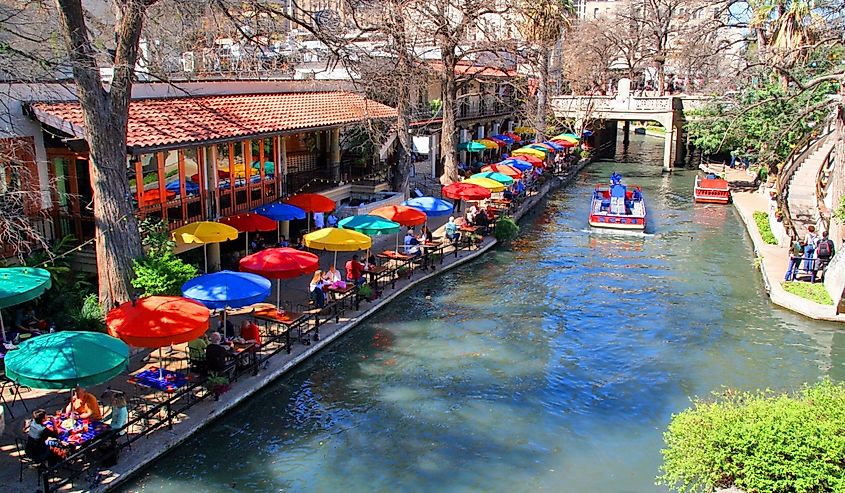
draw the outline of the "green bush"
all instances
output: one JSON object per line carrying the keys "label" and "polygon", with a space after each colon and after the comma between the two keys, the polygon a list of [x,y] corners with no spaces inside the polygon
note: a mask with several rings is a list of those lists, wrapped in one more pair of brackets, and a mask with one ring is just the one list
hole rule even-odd
{"label": "green bush", "polygon": [[827,305],[833,305],[833,301],[822,283],[792,282],[784,282],[782,285],[785,291],[820,304]]}
{"label": "green bush", "polygon": [[518,235],[519,227],[513,219],[509,216],[501,216],[497,221],[494,230],[494,235],[497,241],[506,243],[514,239]]}
{"label": "green bush", "polygon": [[184,283],[198,275],[198,270],[195,266],[188,264],[171,252],[167,252],[161,255],[149,256],[133,261],[133,269],[136,277],[132,280],[132,285],[139,290],[142,296],[165,295],[181,295],[181,287]]}
{"label": "green bush", "polygon": [[765,243],[774,245],[778,244],[777,240],[772,232],[769,221],[769,217],[766,212],[756,211],[752,214],[756,223],[761,236]]}
{"label": "green bush", "polygon": [[718,488],[735,486],[747,492],[806,493],[845,491],[845,385],[824,381],[813,386],[808,386],[793,395],[776,395],[769,391],[750,393],[726,391],[714,401],[694,400],[693,407],[673,417],[664,436],[666,447],[662,452],[664,462],[656,482],[682,492],[708,492]]}
{"label": "green bush", "polygon": [[70,316],[71,326],[72,330],[99,332],[106,332],[105,315],[100,305],[96,294],[89,294],[83,301],[81,307],[71,312]]}

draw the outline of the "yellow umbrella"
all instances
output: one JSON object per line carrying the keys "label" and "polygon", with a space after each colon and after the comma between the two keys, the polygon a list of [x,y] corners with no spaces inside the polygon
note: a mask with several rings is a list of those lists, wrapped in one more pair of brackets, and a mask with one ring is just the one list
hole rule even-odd
{"label": "yellow umbrella", "polygon": [[556,136],[549,140],[561,140],[570,142],[574,143],[578,143],[579,139],[575,136],[571,134],[561,134],[557,136]]}
{"label": "yellow umbrella", "polygon": [[357,251],[367,249],[372,246],[372,239],[366,235],[350,229],[330,228],[325,228],[309,233],[303,236],[303,241],[305,246],[313,249],[331,251],[335,252],[334,260],[336,265],[338,251]]}
{"label": "yellow umbrella", "polygon": [[546,159],[546,153],[542,151],[536,149],[524,147],[516,150],[512,152],[512,155],[530,155],[535,156],[542,159]]}
{"label": "yellow umbrella", "polygon": [[488,189],[493,193],[505,191],[506,186],[500,182],[489,178],[481,177],[474,177],[463,181],[463,183],[469,183],[478,185]]}
{"label": "yellow umbrella", "polygon": [[536,132],[535,128],[525,126],[515,127],[514,132],[518,134],[535,134]]}
{"label": "yellow umbrella", "polygon": [[230,226],[216,222],[204,221],[198,221],[178,228],[171,233],[173,238],[177,243],[186,244],[203,244],[205,261],[204,266],[207,273],[207,265],[206,246],[209,243],[217,243],[225,241],[237,239],[239,234],[238,230]]}
{"label": "yellow umbrella", "polygon": [[478,140],[472,141],[478,143],[484,146],[488,149],[498,149],[498,145],[494,142],[490,140],[486,139],[480,139]]}

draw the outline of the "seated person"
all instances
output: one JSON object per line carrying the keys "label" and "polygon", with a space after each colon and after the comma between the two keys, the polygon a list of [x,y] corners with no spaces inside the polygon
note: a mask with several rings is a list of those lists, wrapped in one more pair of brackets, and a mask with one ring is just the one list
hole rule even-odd
{"label": "seated person", "polygon": [[33,419],[27,424],[25,424],[24,431],[27,435],[27,439],[24,452],[33,462],[40,464],[47,461],[50,466],[60,462],[61,458],[50,448],[50,443],[58,444],[58,437],[57,433],[46,426],[47,417],[45,409],[37,409],[32,413]]}
{"label": "seated person", "polygon": [[475,225],[481,228],[479,232],[483,235],[487,235],[489,232],[488,230],[490,222],[486,213],[481,212],[476,215],[475,220]]}
{"label": "seated person", "polygon": [[366,265],[368,268],[372,268],[376,266],[377,264],[376,260],[376,256],[372,253],[366,260]]}
{"label": "seated person", "polygon": [[324,283],[322,271],[316,270],[309,285],[309,297],[316,307],[321,308],[325,305],[325,294],[323,290]]}
{"label": "seated person", "polygon": [[231,369],[232,367],[229,348],[221,344],[222,338],[219,332],[213,332],[210,337],[210,342],[206,349],[206,361],[207,367],[210,372],[223,373]]}
{"label": "seated person", "polygon": [[65,414],[74,414],[81,419],[90,419],[94,421],[102,421],[102,413],[98,402],[95,396],[80,386],[75,387],[71,401],[65,409]]}
{"label": "seated person", "polygon": [[450,240],[450,242],[454,243],[458,241],[460,237],[460,233],[458,231],[458,226],[456,222],[454,216],[450,216],[448,221],[445,226],[445,234],[446,238]]}
{"label": "seated person", "polygon": [[40,335],[39,327],[41,322],[35,315],[35,311],[31,304],[16,311],[15,314],[14,327],[17,332],[21,334],[28,334],[29,336]]}
{"label": "seated person", "polygon": [[189,354],[196,352],[204,353],[206,348],[209,343],[207,337],[204,335],[187,343]]}
{"label": "seated person", "polygon": [[431,243],[433,240],[433,235],[432,233],[427,226],[428,225],[423,225],[419,239],[421,243],[422,242],[427,243]]}
{"label": "seated person", "polygon": [[404,239],[405,253],[408,255],[418,255],[420,252],[419,243],[418,239],[414,236],[414,232],[413,228],[409,228]]}
{"label": "seated person", "polygon": [[240,337],[246,341],[250,341],[254,342],[258,345],[261,345],[261,340],[259,328],[257,324],[248,320],[244,320],[241,325],[240,330]]}
{"label": "seated person", "polygon": [[[336,268],[334,264],[332,264],[329,269],[324,273],[323,279],[326,284],[330,286],[339,286],[342,282],[342,278],[340,272]],[[343,287],[345,287],[345,283],[343,283]]]}
{"label": "seated person", "polygon": [[359,285],[363,284],[364,280],[363,274],[364,266],[359,262],[357,253],[345,264],[347,280],[352,283]]}
{"label": "seated person", "polygon": [[118,435],[124,435],[126,432],[125,427],[128,422],[128,410],[125,395],[123,392],[113,390],[110,391],[111,399],[111,411],[109,424],[112,430],[119,430]]}
{"label": "seated person", "polygon": [[281,235],[279,240],[277,244],[277,246],[281,248],[288,247],[291,245],[289,243],[286,239],[284,235]]}
{"label": "seated person", "polygon": [[218,332],[222,333],[225,339],[231,339],[235,337],[235,333],[234,326],[230,319],[226,317],[225,324],[224,328],[223,316],[221,319],[218,323]]}

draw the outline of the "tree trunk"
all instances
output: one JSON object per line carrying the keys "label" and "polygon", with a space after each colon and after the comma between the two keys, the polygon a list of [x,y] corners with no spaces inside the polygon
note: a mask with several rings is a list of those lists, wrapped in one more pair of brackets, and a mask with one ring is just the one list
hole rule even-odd
{"label": "tree trunk", "polygon": [[666,87],[665,86],[665,61],[657,60],[655,63],[657,69],[657,73],[658,85],[657,87],[659,96],[665,96]]}
{"label": "tree trunk", "polygon": [[549,110],[549,101],[548,97],[549,89],[550,69],[549,65],[550,61],[549,47],[543,46],[540,50],[539,70],[540,74],[539,89],[537,107],[536,137],[538,142],[546,141],[546,132]]}
{"label": "tree trunk", "polygon": [[397,51],[397,67],[400,72],[397,82],[397,123],[396,127],[398,143],[398,148],[396,168],[393,174],[392,186],[394,191],[401,192],[407,199],[409,195],[409,182],[411,165],[412,145],[410,133],[410,82],[412,78],[413,67],[409,59],[405,27],[404,10],[394,2],[394,6],[389,9],[391,20],[393,44]]}
{"label": "tree trunk", "polygon": [[132,261],[143,254],[137,222],[131,205],[127,169],[127,151],[126,142],[129,104],[133,74],[146,3],[129,1],[121,5],[124,14],[118,20],[113,81],[107,92],[100,79],[97,56],[88,36],[84,10],[80,0],[57,0],[60,23],[70,59],[82,109],[85,134],[90,154],[89,164],[94,203],[95,235],[100,303],[107,310],[116,302],[128,301],[131,293]]}
{"label": "tree trunk", "polygon": [[444,159],[444,171],[440,179],[441,184],[448,185],[458,180],[458,169],[456,159],[457,146],[456,139],[456,111],[457,89],[455,70],[457,60],[454,46],[441,47],[442,53],[443,71],[441,75],[442,119],[441,153]]}

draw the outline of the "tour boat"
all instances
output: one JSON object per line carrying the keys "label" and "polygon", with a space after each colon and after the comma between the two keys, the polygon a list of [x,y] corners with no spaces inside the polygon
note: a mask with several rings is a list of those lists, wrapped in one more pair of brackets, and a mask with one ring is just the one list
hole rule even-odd
{"label": "tour boat", "polygon": [[644,231],[646,223],[646,210],[644,198],[639,187],[631,187],[630,191],[627,186],[623,184],[621,174],[612,173],[610,186],[597,185],[593,195],[589,219],[589,223],[591,227]]}
{"label": "tour boat", "polygon": [[697,175],[695,180],[694,195],[694,201],[698,203],[709,203],[726,204],[730,202],[731,196],[728,182],[724,179],[720,178],[714,174],[709,174],[704,177]]}

